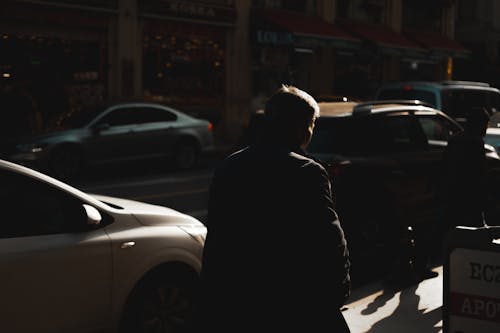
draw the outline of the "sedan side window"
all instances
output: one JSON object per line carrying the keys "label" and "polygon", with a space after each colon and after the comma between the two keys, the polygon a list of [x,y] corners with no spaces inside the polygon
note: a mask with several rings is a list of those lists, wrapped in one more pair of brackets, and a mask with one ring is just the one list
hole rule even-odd
{"label": "sedan side window", "polygon": [[156,108],[146,107],[138,109],[140,116],[139,123],[143,123],[164,122],[169,122],[177,120],[177,116],[169,111]]}
{"label": "sedan side window", "polygon": [[118,126],[131,125],[137,123],[137,118],[136,113],[139,111],[135,108],[120,108],[112,111],[107,114],[99,120],[98,124],[108,124],[111,126]]}
{"label": "sedan side window", "polygon": [[460,90],[455,90],[443,91],[442,95],[443,99],[443,111],[448,114],[455,118],[461,119],[466,117],[467,112],[473,107],[485,107],[490,111],[490,102],[489,98],[488,91],[478,90],[470,90],[462,89]]}
{"label": "sedan side window", "polygon": [[453,127],[451,124],[443,119],[441,119],[434,117],[417,117],[420,123],[428,141],[447,141],[452,135],[458,131],[458,128]]}
{"label": "sedan side window", "polygon": [[388,152],[403,152],[414,151],[422,148],[424,138],[421,138],[413,120],[407,113],[402,113],[400,114],[396,114],[385,117],[380,117],[372,122],[370,132],[372,133],[370,142],[368,144],[372,149],[373,151]]}
{"label": "sedan side window", "polygon": [[0,206],[2,214],[0,218],[0,238],[24,237],[84,231],[88,228],[86,222],[86,214],[81,202],[56,188],[23,175],[6,171],[0,171],[0,180],[2,184],[0,191]]}

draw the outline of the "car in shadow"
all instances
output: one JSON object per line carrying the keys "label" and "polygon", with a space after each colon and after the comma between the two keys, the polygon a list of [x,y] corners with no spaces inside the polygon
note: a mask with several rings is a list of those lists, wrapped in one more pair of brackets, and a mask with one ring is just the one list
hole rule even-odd
{"label": "car in shadow", "polygon": [[[319,103],[321,114],[317,121],[308,152],[323,163],[330,175],[336,200],[336,207],[351,245],[353,262],[358,260],[374,265],[374,269],[383,269],[386,259],[404,255],[411,256],[413,238],[411,230],[424,227],[431,233],[441,231],[443,175],[444,169],[444,150],[450,137],[463,130],[462,126],[455,120],[443,112],[424,102],[417,100],[387,100],[375,101],[336,103]],[[500,159],[496,151],[489,145],[485,144],[485,154],[490,168],[499,168]],[[439,237],[436,237],[436,243],[426,245],[439,251]]]}
{"label": "car in shadow", "polygon": [[442,111],[454,119],[462,125],[466,122],[466,113],[472,108],[477,107],[485,108],[492,117],[500,111],[500,90],[486,82],[451,80],[445,80],[443,81],[407,81],[389,82],[381,85],[377,90],[375,94],[375,99],[380,100],[409,99],[425,101],[437,109]]}
{"label": "car in shadow", "polygon": [[123,102],[87,107],[62,115],[55,128],[38,135],[19,138],[11,138],[9,142],[3,144],[2,158],[46,172],[55,177],[64,180],[74,179],[82,174],[86,167],[107,164],[156,158],[167,158],[170,164],[179,169],[189,169],[196,165],[200,154],[212,150],[214,143],[213,126],[211,122],[193,117],[177,109],[157,103],[135,102]]}
{"label": "car in shadow", "polygon": [[[349,243],[354,280],[385,273],[391,263],[409,261],[414,254],[415,235],[413,231],[418,227],[429,226],[428,233],[438,232],[442,214],[442,185],[444,150],[450,137],[464,129],[455,119],[425,102],[416,100],[386,100],[382,101],[369,101],[319,102],[320,116],[317,120],[311,142],[307,149],[308,153],[325,166],[331,178],[336,210],[340,218]],[[263,112],[253,113],[237,148],[240,149],[256,141],[265,121]],[[485,154],[491,169],[500,167],[500,158],[492,146],[485,144]],[[427,244],[439,251],[439,241],[435,244]]]}

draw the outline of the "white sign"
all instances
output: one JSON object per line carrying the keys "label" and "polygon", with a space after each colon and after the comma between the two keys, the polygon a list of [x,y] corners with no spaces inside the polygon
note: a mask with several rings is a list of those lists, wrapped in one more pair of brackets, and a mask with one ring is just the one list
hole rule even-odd
{"label": "white sign", "polygon": [[449,333],[483,333],[500,332],[500,253],[469,249],[457,248],[450,254],[449,277],[449,292],[448,296],[449,312]]}

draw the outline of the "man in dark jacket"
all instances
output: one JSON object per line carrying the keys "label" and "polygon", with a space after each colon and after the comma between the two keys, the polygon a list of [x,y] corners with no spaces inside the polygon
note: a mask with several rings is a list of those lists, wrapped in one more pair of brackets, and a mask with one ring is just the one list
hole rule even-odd
{"label": "man in dark jacket", "polygon": [[457,225],[480,227],[484,225],[483,216],[486,208],[487,200],[487,193],[485,184],[487,171],[487,164],[484,145],[484,136],[486,132],[488,124],[489,116],[487,112],[484,108],[472,108],[467,116],[464,131],[457,134],[450,138],[444,154],[445,168],[445,215],[446,223],[445,228],[453,227]]}
{"label": "man in dark jacket", "polygon": [[342,227],[334,208],[330,182],[326,171],[321,165],[306,155],[304,151],[312,136],[315,120],[319,115],[319,106],[310,95],[294,87],[283,86],[266,102],[264,131],[256,143],[227,157],[215,172],[210,189],[207,226],[208,233],[203,256],[201,297],[196,316],[197,331],[216,332],[285,332],[289,331],[320,332],[350,332],[340,309],[350,294],[350,284],[348,251]]}

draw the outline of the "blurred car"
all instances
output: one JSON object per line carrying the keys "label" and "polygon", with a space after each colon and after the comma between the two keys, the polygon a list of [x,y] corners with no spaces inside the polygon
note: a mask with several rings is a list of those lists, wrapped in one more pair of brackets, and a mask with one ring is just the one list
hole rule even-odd
{"label": "blurred car", "polygon": [[500,154],[500,128],[497,128],[489,127],[486,132],[484,139],[485,143],[486,143],[490,145]]}
{"label": "blurred car", "polygon": [[3,158],[38,169],[63,180],[68,180],[80,174],[85,166],[167,156],[177,169],[191,169],[196,163],[200,154],[213,149],[213,126],[209,121],[193,117],[176,109],[155,103],[123,103],[88,107],[67,115],[62,118],[57,129],[41,135],[13,139],[4,147]]}
{"label": "blurred car", "polygon": [[435,82],[429,81],[410,81],[392,82],[384,84],[378,89],[375,95],[375,100],[411,99],[424,101],[447,114],[463,125],[466,120],[465,116],[469,109],[473,107],[484,107],[489,113],[491,117],[500,110],[500,90],[484,82],[448,80]]}
{"label": "blurred car", "polygon": [[[336,206],[352,248],[353,263],[368,258],[380,259],[385,257],[380,253],[400,254],[401,248],[396,247],[398,242],[406,242],[408,238],[408,227],[424,224],[433,225],[440,222],[440,191],[442,171],[443,153],[449,138],[463,129],[455,120],[424,102],[412,100],[394,100],[390,101],[379,101],[331,103],[319,103],[321,113],[316,122],[315,128],[308,152],[323,163],[331,176],[336,202]],[[500,165],[500,158],[491,146],[485,144],[485,152],[491,167]],[[375,267],[382,269],[381,260],[371,260]]]}
{"label": "blurred car", "polygon": [[2,214],[0,228],[0,300],[2,330],[6,332],[138,332],[180,332],[190,313],[195,289],[198,279],[206,230],[201,222],[192,217],[168,208],[114,197],[87,194],[51,177],[20,165],[0,160],[0,202]]}

